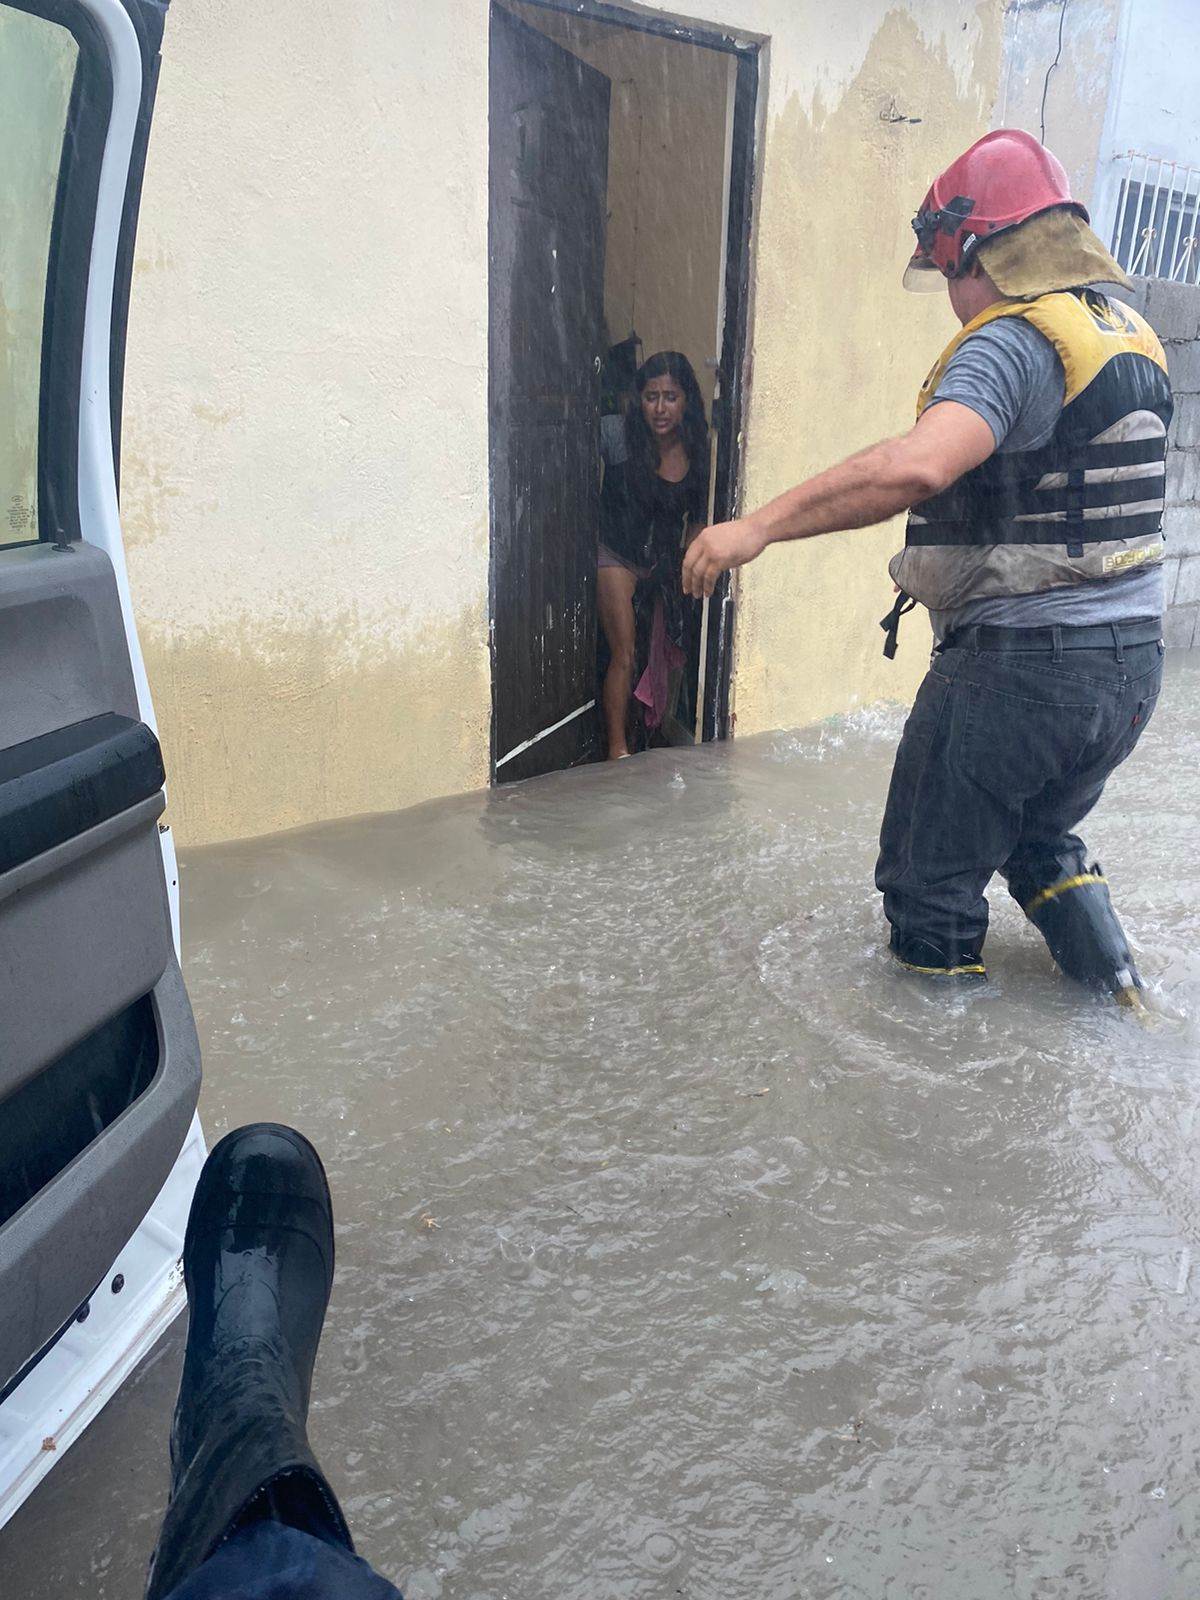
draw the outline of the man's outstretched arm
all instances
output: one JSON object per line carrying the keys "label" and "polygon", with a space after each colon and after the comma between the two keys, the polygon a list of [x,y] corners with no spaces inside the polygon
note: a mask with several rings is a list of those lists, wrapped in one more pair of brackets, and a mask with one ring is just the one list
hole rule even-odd
{"label": "man's outstretched arm", "polygon": [[993,453],[997,444],[989,424],[968,406],[948,400],[929,407],[909,433],[872,445],[794,488],[742,519],[709,527],[692,542],[683,562],[683,590],[696,598],[711,594],[721,573],[755,559],[769,544],[876,524],[940,492]]}

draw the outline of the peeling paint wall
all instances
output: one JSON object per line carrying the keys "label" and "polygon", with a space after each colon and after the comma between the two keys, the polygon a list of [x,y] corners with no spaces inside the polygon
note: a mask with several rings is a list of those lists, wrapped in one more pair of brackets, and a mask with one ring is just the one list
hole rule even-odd
{"label": "peeling paint wall", "polygon": [[[487,8],[485,0],[368,0],[350,9],[320,0],[246,8],[227,0],[174,9],[169,21],[142,213],[129,337],[122,487],[131,579],[171,776],[171,815],[183,842],[194,843],[411,803],[486,783],[490,689],[487,646]],[[908,424],[918,381],[955,325],[943,298],[906,296],[898,282],[910,245],[908,220],[934,172],[986,127],[999,82],[1002,0],[855,0],[696,0],[693,18],[765,38],[754,270],[753,379],[746,428],[747,503],[756,503],[851,450]],[[927,630],[910,618],[896,664],[883,663],[877,621],[891,602],[885,560],[903,536],[899,525],[775,550],[741,576],[734,698],[740,731],[796,724],[884,696],[907,696],[921,673]]]}
{"label": "peeling paint wall", "polygon": [[[1166,160],[1161,177],[1172,180],[1171,163],[1200,166],[1200,13],[1195,0],[1005,0],[1005,66],[995,120],[1039,133],[1044,109],[1045,140],[1065,164],[1074,194],[1088,204],[1096,230],[1109,242],[1130,150]],[[1161,174],[1152,163],[1147,174],[1151,183]],[[1141,167],[1135,167],[1135,181],[1141,181]]]}
{"label": "peeling paint wall", "polygon": [[[863,2],[847,8],[779,0],[746,0],[700,8],[710,20],[770,37],[765,55],[753,285],[753,371],[746,427],[745,503],[752,506],[879,437],[911,426],[917,386],[956,325],[945,296],[908,294],[899,282],[912,247],[910,220],[935,173],[986,128],[999,77],[1002,10],[999,4]],[[896,661],[882,659],[879,621],[894,599],[885,563],[904,538],[899,520],[884,527],[777,547],[739,575],[734,697],[737,731],[748,732],[803,723],[879,699],[910,697],[927,663],[929,632],[922,615],[907,618]]]}
{"label": "peeling paint wall", "polygon": [[997,126],[1017,126],[1041,138],[1044,116],[1044,140],[1065,166],[1074,196],[1091,205],[1112,86],[1119,63],[1122,0],[1006,0],[1004,42],[1005,66],[994,120]]}
{"label": "peeling paint wall", "polygon": [[[1195,178],[1184,169],[1200,165],[1200,10],[1193,0],[1010,0],[1005,11],[1005,67],[995,120],[1039,132],[1044,105],[1046,141],[1067,166],[1073,193],[1089,206],[1093,227],[1122,259],[1155,276],[1137,277],[1129,299],[1144,312],[1164,343],[1176,399],[1174,420],[1168,435],[1164,637],[1172,647],[1200,646],[1200,315],[1200,288],[1188,281],[1164,281],[1187,274],[1191,205],[1186,202],[1171,221],[1150,233],[1146,224],[1159,208],[1153,197],[1157,187],[1195,196]],[[1120,237],[1131,247],[1130,256],[1121,256]],[[1151,159],[1129,161],[1130,151]]]}

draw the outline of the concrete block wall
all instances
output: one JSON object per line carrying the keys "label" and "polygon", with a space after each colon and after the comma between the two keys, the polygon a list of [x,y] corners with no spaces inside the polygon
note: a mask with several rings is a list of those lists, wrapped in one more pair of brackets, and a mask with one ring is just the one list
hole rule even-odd
{"label": "concrete block wall", "polygon": [[1168,544],[1165,574],[1166,609],[1164,628],[1167,645],[1178,647],[1200,647],[1200,286],[1140,278],[1135,280],[1136,290],[1122,295],[1148,318],[1163,342],[1175,396],[1175,413],[1168,440],[1167,479],[1167,509],[1164,524]]}

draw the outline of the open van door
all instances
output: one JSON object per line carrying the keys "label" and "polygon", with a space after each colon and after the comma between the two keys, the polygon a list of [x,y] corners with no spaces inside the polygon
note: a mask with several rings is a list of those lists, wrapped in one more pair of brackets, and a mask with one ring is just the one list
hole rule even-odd
{"label": "open van door", "polygon": [[132,616],[118,517],[115,456],[133,239],[165,6],[155,0],[0,0],[0,640],[0,1525],[126,1376],[183,1303],[179,1258],[190,1195],[204,1153],[195,1114],[200,1071],[198,1042],[177,959],[173,845],[163,826],[163,769]]}

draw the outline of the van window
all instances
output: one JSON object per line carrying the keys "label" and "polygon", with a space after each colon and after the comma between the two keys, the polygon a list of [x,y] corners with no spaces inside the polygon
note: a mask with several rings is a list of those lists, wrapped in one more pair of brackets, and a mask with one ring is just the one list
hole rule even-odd
{"label": "van window", "polygon": [[43,316],[56,193],[78,49],[71,32],[53,22],[0,4],[0,215],[5,220],[0,230],[0,376],[0,546],[38,539],[38,448]]}

